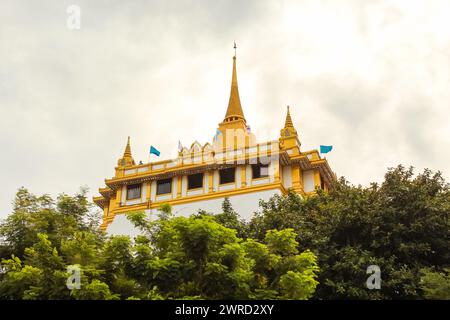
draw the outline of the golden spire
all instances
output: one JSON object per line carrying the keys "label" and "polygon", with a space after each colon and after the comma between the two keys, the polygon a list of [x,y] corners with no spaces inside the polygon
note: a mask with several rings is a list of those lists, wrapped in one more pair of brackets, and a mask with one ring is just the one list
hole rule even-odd
{"label": "golden spire", "polygon": [[127,144],[124,152],[123,157],[118,160],[118,165],[121,166],[135,165],[135,163],[131,153],[130,138],[130,136],[128,136]]}
{"label": "golden spire", "polygon": [[293,122],[290,113],[290,108],[291,107],[287,106],[287,111],[285,123],[284,127],[280,132],[280,139],[279,137],[280,144],[280,148],[283,149],[292,149],[294,150],[292,154],[297,154],[300,152],[300,148],[301,144],[299,140],[297,132],[293,124]]}
{"label": "golden spire", "polygon": [[124,158],[128,156],[130,157],[132,156],[131,151],[130,140],[130,136],[128,136],[127,144],[124,152]]}
{"label": "golden spire", "polygon": [[289,108],[289,106],[287,106],[287,113],[285,123],[285,128],[292,127],[292,128],[294,127],[293,124],[290,113]]}
{"label": "golden spire", "polygon": [[232,79],[230,95],[229,102],[224,122],[227,122],[240,119],[245,120],[240,100],[237,80],[236,63],[236,43],[234,43],[235,54],[233,58],[233,64]]}

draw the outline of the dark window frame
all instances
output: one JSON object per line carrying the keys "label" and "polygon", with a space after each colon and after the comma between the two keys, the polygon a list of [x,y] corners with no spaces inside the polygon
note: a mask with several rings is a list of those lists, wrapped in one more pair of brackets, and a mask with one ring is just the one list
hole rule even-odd
{"label": "dark window frame", "polygon": [[[259,163],[257,164],[253,164],[251,165],[252,175],[252,179],[258,179],[265,178],[269,177],[269,171],[268,173],[269,168],[269,164],[263,164]],[[261,172],[261,168],[263,167],[267,167],[267,175],[262,175]],[[255,175],[255,171],[257,167],[258,168],[259,174],[257,175]]]}
{"label": "dark window frame", "polygon": [[[232,168],[228,168],[219,170],[219,185],[235,183],[236,181],[236,168],[234,167],[230,167]],[[226,172],[229,171],[233,170],[233,180],[228,181],[224,182],[223,181],[224,176],[221,174]]]}
{"label": "dark window frame", "polygon": [[[163,179],[157,180],[156,187],[156,195],[164,195],[172,193],[172,189],[173,179],[171,178],[166,178],[168,179]],[[169,187],[169,191],[167,192],[160,192],[160,186],[162,189],[161,185],[167,184],[170,180]]]}
{"label": "dark window frame", "polygon": [[[188,184],[187,189],[190,190],[199,189],[203,188],[204,184],[204,173],[195,173],[197,174],[192,174],[187,176]],[[190,180],[198,177],[201,176],[200,180],[194,181]],[[199,183],[197,182],[200,181],[200,186],[196,186],[195,183]],[[191,185],[194,184],[194,186]]]}
{"label": "dark window frame", "polygon": [[[126,200],[133,200],[141,198],[142,194],[142,184],[134,184],[130,185],[127,185],[126,196]],[[139,196],[130,197],[131,192],[130,191],[138,188],[139,190]]]}

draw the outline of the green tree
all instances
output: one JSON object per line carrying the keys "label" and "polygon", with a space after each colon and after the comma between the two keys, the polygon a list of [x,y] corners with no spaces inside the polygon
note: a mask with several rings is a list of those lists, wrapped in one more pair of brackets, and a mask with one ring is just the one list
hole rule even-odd
{"label": "green tree", "polygon": [[1,243],[0,258],[8,258],[13,254],[22,259],[24,256],[25,248],[33,246],[38,240],[38,234],[46,234],[51,242],[59,251],[62,241],[65,239],[71,238],[74,232],[83,231],[94,235],[99,241],[103,236],[98,227],[100,219],[98,211],[93,210],[92,204],[87,201],[87,189],[81,189],[79,193],[72,197],[63,194],[59,196],[56,202],[47,195],[38,197],[30,193],[24,188],[20,188],[13,203],[13,212],[5,220],[0,223],[0,235]]}
{"label": "green tree", "polygon": [[[317,195],[303,198],[292,192],[285,196],[275,196],[268,201],[260,201],[261,211],[248,223],[240,220],[228,199],[224,200],[222,213],[214,215],[203,212],[186,217],[175,217],[169,204],[161,206],[157,219],[149,220],[143,212],[128,213],[128,217],[143,233],[134,239],[123,236],[107,236],[98,229],[100,217],[86,198],[86,189],[73,196],[62,194],[55,201],[47,195],[35,196],[23,188],[19,189],[14,202],[13,211],[0,225],[0,299],[310,299],[341,299],[346,298],[369,299],[448,299],[450,256],[450,188],[440,174],[427,170],[414,177],[413,170],[400,166],[387,172],[384,182],[366,187],[354,186],[341,178],[330,192],[317,191]],[[366,268],[371,265],[378,265],[381,270],[381,290],[368,290]],[[69,276],[68,266],[78,265],[82,284],[79,289],[68,290],[66,283]]]}
{"label": "green tree", "polygon": [[[287,197],[275,196],[268,201],[260,203],[261,212],[254,217],[249,225],[249,236],[262,240],[268,230],[275,229],[280,230],[292,228],[297,236],[299,250],[311,249],[317,256],[321,271],[318,279],[320,283],[314,297],[320,299],[341,299],[346,298],[369,299],[408,299],[426,298],[421,288],[420,269],[432,267],[441,272],[450,265],[449,246],[450,248],[450,195],[449,186],[444,180],[440,172],[434,173],[428,169],[414,177],[412,168],[406,169],[401,166],[388,170],[381,185],[373,184],[368,187],[354,186],[342,178],[336,184],[334,189],[329,192],[324,192],[318,189],[316,196],[303,198],[292,192]],[[369,265],[378,265],[381,269],[382,284],[380,290],[369,290],[365,285],[367,277],[366,270]]]}
{"label": "green tree", "polygon": [[[107,236],[98,230],[100,217],[93,212],[83,190],[74,196],[60,195],[55,201],[47,196],[36,197],[24,189],[20,189],[16,197],[14,211],[0,226],[0,236],[3,240],[4,256],[0,265],[0,299],[7,299],[178,299],[247,299],[269,297],[273,299],[285,298],[302,299],[311,296],[316,286],[316,274],[318,270],[315,257],[309,252],[298,254],[295,236],[292,230],[272,231],[267,232],[267,243],[238,237],[239,224],[237,215],[229,203],[224,203],[224,225],[218,222],[221,218],[208,214],[194,214],[189,217],[174,217],[170,205],[161,206],[157,220],[148,220],[144,212],[129,213],[128,217],[143,233],[134,239],[125,236]],[[69,290],[70,279],[78,282]],[[257,256],[257,252],[264,252],[264,257]],[[311,257],[306,263],[305,257]]]}
{"label": "green tree", "polygon": [[[222,203],[222,212],[217,214],[212,215],[217,222],[226,227],[237,231],[237,236],[241,238],[245,238],[247,234],[247,230],[246,229],[247,225],[244,220],[240,218],[239,214],[233,209],[231,202],[226,196]],[[202,214],[206,214],[204,211]]]}
{"label": "green tree", "polygon": [[119,294],[112,294],[107,284],[96,279],[94,279],[89,283],[83,284],[79,290],[74,290],[72,295],[75,299],[80,300],[115,300],[119,299]]}
{"label": "green tree", "polygon": [[[168,219],[148,220],[141,211],[129,215],[129,219],[146,234],[151,250],[145,250],[147,260],[139,260],[140,267],[135,265],[135,269],[143,270],[154,279],[149,285],[158,288],[159,294],[167,298],[199,297],[205,299],[244,299],[269,297],[274,299],[282,297],[280,280],[283,275],[290,271],[297,272],[303,277],[301,281],[294,279],[288,291],[292,288],[305,293],[302,299],[311,296],[317,284],[315,280],[318,269],[315,257],[310,251],[298,255],[294,233],[290,230],[269,232],[267,237],[269,246],[251,239],[245,241],[237,237],[237,231],[223,226],[216,221],[216,216],[206,215],[193,215],[189,217],[172,217]],[[285,279],[283,284],[289,285],[292,279]],[[305,263],[304,256],[308,256],[312,259]],[[267,261],[271,266],[264,265]],[[148,265],[147,269],[142,264]],[[263,257],[257,253],[263,253]]]}
{"label": "green tree", "polygon": [[450,268],[446,268],[441,272],[434,272],[427,268],[426,268],[421,271],[420,285],[425,297],[429,299],[450,300]]}
{"label": "green tree", "polygon": [[29,294],[30,290],[39,286],[40,279],[42,276],[42,270],[32,266],[23,266],[22,262],[19,257],[12,256],[12,259],[3,259],[2,266],[4,273],[0,282],[0,299],[5,300],[11,300],[26,299],[31,296]]}
{"label": "green tree", "polygon": [[0,239],[2,239],[1,262],[0,266],[4,272],[0,274],[0,298],[5,299],[71,299],[71,292],[67,289],[66,282],[68,277],[67,266],[78,263],[82,268],[86,279],[100,276],[102,270],[97,270],[101,249],[106,238],[98,228],[100,217],[97,212],[92,210],[92,206],[86,199],[87,190],[83,189],[74,196],[60,195],[55,202],[47,195],[37,197],[22,187],[17,193],[13,206],[13,212],[0,225]]}

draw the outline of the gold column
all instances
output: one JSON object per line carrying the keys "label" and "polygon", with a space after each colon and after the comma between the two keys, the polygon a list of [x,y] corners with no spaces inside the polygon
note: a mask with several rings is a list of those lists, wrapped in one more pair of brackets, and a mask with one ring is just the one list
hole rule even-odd
{"label": "gold column", "polygon": [[[113,221],[115,215],[114,210],[116,208],[114,207],[118,205],[117,198],[114,199],[110,199],[109,205],[107,211],[107,215],[106,219],[104,219],[103,223],[106,230],[106,226]],[[116,196],[117,197],[117,193]]]}
{"label": "gold column", "polygon": [[178,176],[177,181],[177,198],[181,198],[182,192],[182,182],[183,176]]}
{"label": "gold column", "polygon": [[274,182],[276,182],[280,180],[280,167],[279,163],[275,163],[277,164],[274,164]]}
{"label": "gold column", "polygon": [[116,207],[121,207],[122,196],[122,192],[123,186],[119,186],[121,187],[118,190],[117,188],[116,199]]}
{"label": "gold column", "polygon": [[247,168],[245,164],[241,167],[241,187],[245,187],[247,186],[246,177],[246,170]]}
{"label": "gold column", "polygon": [[314,181],[315,187],[319,187],[319,189],[321,185],[320,180],[320,173],[318,169],[315,169],[314,172]]}
{"label": "gold column", "polygon": [[298,165],[292,165],[292,187],[297,190],[301,188],[300,173],[300,169]]}
{"label": "gold column", "polygon": [[146,201],[148,202],[150,201],[151,191],[151,181],[148,181],[146,184]]}
{"label": "gold column", "polygon": [[303,172],[301,168],[299,166],[299,170],[300,184],[301,188],[304,189],[304,185]]}
{"label": "gold column", "polygon": [[118,198],[111,198],[109,202],[108,216],[111,215],[111,214],[115,209],[117,205],[116,199]]}
{"label": "gold column", "polygon": [[146,183],[146,197],[147,209],[150,209],[150,204],[151,200],[150,202],[151,190],[151,185],[152,181],[151,180],[147,182]]}
{"label": "gold column", "polygon": [[213,192],[213,179],[214,171],[210,170],[212,171],[209,171],[209,177],[208,175],[209,181],[209,186],[208,184],[209,189],[208,192],[211,193]]}

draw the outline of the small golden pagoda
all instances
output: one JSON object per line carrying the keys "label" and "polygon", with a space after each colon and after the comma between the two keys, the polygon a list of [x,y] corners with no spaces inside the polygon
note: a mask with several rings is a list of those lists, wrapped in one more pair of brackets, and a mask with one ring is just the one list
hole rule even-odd
{"label": "small golden pagoda", "polygon": [[150,215],[154,214],[162,203],[172,204],[174,215],[189,215],[196,212],[200,209],[208,212],[219,213],[223,199],[228,197],[236,211],[243,217],[248,219],[257,210],[260,199],[267,200],[275,194],[287,194],[289,188],[303,196],[314,194],[317,188],[327,190],[333,187],[336,176],[330,168],[326,159],[322,158],[317,150],[302,151],[297,131],[294,126],[288,105],[285,123],[277,140],[261,142],[257,142],[255,135],[251,132],[244,115],[239,95],[236,66],[236,55],[234,55],[230,96],[224,120],[220,123],[212,142],[202,145],[196,141],[190,147],[180,150],[177,158],[143,164],[136,164],[132,156],[129,136],[123,156],[118,161],[114,177],[105,180],[106,187],[99,189],[100,196],[94,197],[94,202],[103,209],[103,220],[102,229],[115,234],[133,234],[132,226],[126,219],[126,212],[143,210]]}

